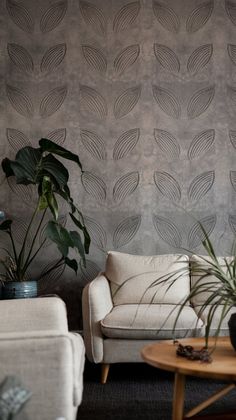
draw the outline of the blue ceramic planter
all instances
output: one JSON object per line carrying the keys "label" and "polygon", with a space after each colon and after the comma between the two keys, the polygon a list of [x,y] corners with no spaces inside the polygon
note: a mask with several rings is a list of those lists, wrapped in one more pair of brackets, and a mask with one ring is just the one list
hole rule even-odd
{"label": "blue ceramic planter", "polygon": [[2,299],[17,299],[28,298],[32,298],[37,296],[37,281],[33,280],[32,281],[16,282],[6,282],[2,288]]}

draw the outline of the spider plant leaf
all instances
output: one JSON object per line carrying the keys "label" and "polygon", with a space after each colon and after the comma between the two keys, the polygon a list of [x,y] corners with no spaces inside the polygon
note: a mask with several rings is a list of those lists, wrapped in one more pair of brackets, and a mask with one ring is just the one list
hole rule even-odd
{"label": "spider plant leaf", "polygon": [[210,256],[215,260],[217,259],[214,249],[207,232],[206,231],[203,225],[199,222],[201,228],[205,236],[205,238],[202,242],[202,243],[208,254]]}
{"label": "spider plant leaf", "polygon": [[[219,302],[217,305],[213,305],[211,306],[207,315],[207,321],[205,333],[206,341],[208,345],[208,338],[210,334],[212,322],[216,312],[219,307]],[[221,313],[220,319],[218,322],[217,330],[216,331],[215,335],[216,337],[219,333],[222,322],[224,318],[224,306]]]}
{"label": "spider plant leaf", "polygon": [[229,276],[231,280],[234,276],[233,273],[233,267],[231,263],[233,262],[228,262],[226,257],[225,259],[224,257],[224,261],[227,269],[227,273]]}
{"label": "spider plant leaf", "polygon": [[232,262],[233,272],[233,277],[235,280],[236,282],[236,257],[234,257],[234,261]]}
{"label": "spider plant leaf", "polygon": [[81,170],[82,170],[82,167],[78,156],[75,154],[62,147],[50,140],[42,138],[39,142],[40,148],[42,152],[47,152],[55,154],[60,156],[65,159],[73,161],[78,164]]}
{"label": "spider plant leaf", "polygon": [[222,310],[220,315],[220,319],[218,323],[217,329],[215,335],[217,336],[219,335],[221,326],[223,321],[231,309],[233,305],[227,300],[226,301],[222,300],[223,304],[222,306]]}
{"label": "spider plant leaf", "polygon": [[[180,302],[178,311],[176,316],[174,322],[172,330],[172,335],[174,336],[177,324],[180,316],[185,306],[189,304],[189,296],[188,296],[181,302]],[[196,323],[198,323],[198,319],[197,318]],[[173,310],[172,311],[173,313]]]}
{"label": "spider plant leaf", "polygon": [[154,287],[163,283],[170,282],[176,283],[174,282],[176,281],[185,274],[187,273],[187,274],[189,273],[188,269],[185,268],[187,267],[181,267],[183,268],[179,268],[179,269],[167,274],[165,274],[161,276],[157,279],[152,282],[149,286],[149,288]]}
{"label": "spider plant leaf", "polygon": [[217,277],[222,281],[227,281],[227,276],[218,260],[216,256],[213,260],[211,256],[209,256],[210,258],[202,256],[198,256],[205,264],[198,262],[197,261],[192,263],[191,267],[191,271],[192,273],[196,272],[201,274],[202,273],[205,275],[213,275]]}

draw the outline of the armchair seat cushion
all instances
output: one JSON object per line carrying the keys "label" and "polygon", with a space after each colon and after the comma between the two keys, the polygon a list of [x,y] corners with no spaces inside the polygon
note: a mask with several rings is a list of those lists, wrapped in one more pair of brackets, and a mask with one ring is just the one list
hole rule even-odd
{"label": "armchair seat cushion", "polygon": [[[116,305],[109,314],[105,316],[101,323],[101,328],[104,335],[110,338],[133,339],[152,339],[150,340],[169,339],[172,335],[172,331],[175,318],[178,312],[179,306],[164,304],[129,304],[125,305]],[[182,338],[188,336],[201,335],[203,328],[203,322],[197,318],[196,314],[192,307],[188,306],[185,306],[179,318],[175,332],[175,338]]]}

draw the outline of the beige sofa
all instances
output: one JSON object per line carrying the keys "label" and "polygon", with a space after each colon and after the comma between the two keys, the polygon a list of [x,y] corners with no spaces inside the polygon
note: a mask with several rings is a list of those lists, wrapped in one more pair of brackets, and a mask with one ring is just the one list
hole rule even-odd
{"label": "beige sofa", "polygon": [[67,316],[64,302],[59,297],[43,297],[42,298],[11,300],[1,300],[0,308],[0,383],[9,375],[16,376],[24,387],[33,393],[30,399],[25,405],[23,418],[31,420],[55,420],[60,417],[66,420],[75,420],[78,407],[81,401],[83,385],[84,353],[84,344],[80,335],[68,332]]}
{"label": "beige sofa", "polygon": [[[190,267],[191,261],[187,255],[174,254],[150,256],[142,256],[113,252],[108,252],[105,272],[100,274],[84,288],[82,301],[83,307],[83,318],[84,338],[87,358],[92,362],[102,364],[102,383],[106,382],[110,364],[124,362],[141,362],[140,350],[145,345],[154,340],[159,340],[203,335],[205,327],[205,317],[199,319],[197,315],[204,296],[200,296],[186,305],[182,311],[175,329],[175,337],[173,337],[173,326],[180,304],[190,292],[191,281],[198,281],[190,278]],[[154,280],[176,271],[176,282],[171,288],[169,282],[153,287],[149,287]],[[221,328],[221,334],[228,334],[227,319]]]}

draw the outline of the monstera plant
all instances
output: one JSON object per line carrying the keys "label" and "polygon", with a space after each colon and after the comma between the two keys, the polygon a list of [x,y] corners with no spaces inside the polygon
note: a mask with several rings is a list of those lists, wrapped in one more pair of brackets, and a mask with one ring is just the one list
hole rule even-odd
{"label": "monstera plant", "polygon": [[[77,272],[78,268],[78,264],[85,264],[85,254],[89,252],[90,238],[83,220],[83,216],[72,198],[68,184],[69,178],[69,174],[67,169],[63,164],[61,160],[73,161],[78,166],[80,171],[82,171],[82,167],[78,156],[66,149],[47,139],[41,139],[37,148],[29,146],[21,148],[17,153],[14,161],[6,158],[2,162],[2,168],[7,178],[14,177],[17,184],[28,185],[34,185],[37,197],[35,207],[31,214],[20,248],[16,243],[13,228],[12,220],[6,219],[0,224],[0,233],[8,235],[11,247],[2,249],[5,253],[5,257],[0,259],[1,268],[0,277],[3,282],[24,282],[28,280],[28,271],[34,262],[36,257],[40,252],[46,241],[50,240],[57,246],[60,256],[58,259],[44,274],[45,275],[54,270],[62,265],[66,265]],[[68,230],[60,221],[60,210],[63,203],[67,205],[69,218],[75,227],[75,230]],[[42,227],[45,222],[44,233],[44,239],[41,241],[38,240]],[[77,252],[78,258],[71,258],[69,255],[71,248]]]}

